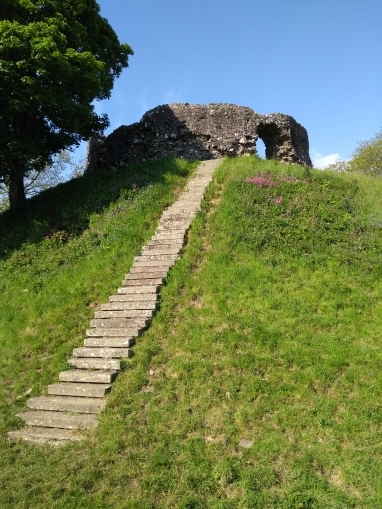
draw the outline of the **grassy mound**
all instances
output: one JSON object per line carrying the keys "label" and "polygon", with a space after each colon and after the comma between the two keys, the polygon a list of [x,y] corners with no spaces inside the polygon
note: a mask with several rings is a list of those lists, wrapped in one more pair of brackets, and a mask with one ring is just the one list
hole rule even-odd
{"label": "grassy mound", "polygon": [[[249,158],[227,160],[216,172],[201,213],[193,223],[182,259],[174,266],[161,293],[161,308],[135,348],[135,355],[117,381],[98,428],[86,442],[55,450],[2,441],[0,459],[1,481],[0,506],[12,508],[284,508],[374,508],[382,505],[381,466],[382,387],[380,338],[381,320],[382,184],[377,178],[312,171],[308,179],[302,168]],[[95,180],[92,200],[86,196],[86,184],[74,221],[59,219],[64,228],[40,225],[38,215],[2,224],[5,232],[1,268],[5,314],[1,319],[2,376],[1,395],[4,432],[18,424],[13,414],[24,405],[27,391],[37,394],[57,376],[73,346],[79,346],[93,310],[118,284],[137,251],[155,228],[155,220],[194,166],[171,161],[171,169],[150,177],[142,187],[121,172],[106,187],[119,186],[118,178],[125,182],[112,199],[104,197],[104,179]],[[64,219],[77,208],[57,205]],[[43,199],[31,205],[31,211],[45,207]],[[150,164],[138,170],[150,172]],[[134,182],[141,191],[131,190]]]}

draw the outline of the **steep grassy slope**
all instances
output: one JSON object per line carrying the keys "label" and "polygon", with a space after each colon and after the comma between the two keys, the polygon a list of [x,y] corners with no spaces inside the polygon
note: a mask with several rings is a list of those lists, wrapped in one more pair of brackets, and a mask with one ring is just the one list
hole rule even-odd
{"label": "steep grassy slope", "polygon": [[[382,183],[377,179],[313,172],[308,179],[303,169],[247,158],[226,161],[217,171],[202,211],[192,226],[184,255],[173,269],[161,294],[161,307],[152,324],[135,347],[135,355],[117,381],[98,430],[84,443],[55,450],[2,441],[0,459],[1,476],[0,506],[10,508],[331,508],[373,508],[382,506],[381,469],[382,386],[381,365],[381,273]],[[73,346],[81,341],[91,312],[118,284],[134,254],[155,226],[153,221],[191,166],[172,163],[171,172],[163,171],[151,189],[144,185],[139,199],[130,200],[132,180],[116,193],[115,203],[101,203],[99,211],[78,207],[81,231],[71,231],[68,224],[35,234],[31,232],[28,244],[19,245],[17,229],[3,224],[6,245],[1,269],[7,276],[2,293],[8,311],[2,319],[2,395],[3,432],[18,423],[13,416],[27,396],[16,399],[33,386],[33,395],[53,379]],[[151,195],[158,185],[164,193],[163,182],[169,183],[167,195]],[[71,267],[71,243],[77,259]]]}
{"label": "steep grassy slope", "polygon": [[18,215],[7,213],[0,216],[0,307],[2,311],[0,315],[0,405],[6,428],[15,425],[14,412],[25,404],[24,393],[37,394],[57,377],[73,347],[81,345],[90,318],[100,302],[106,301],[109,294],[119,285],[124,274],[128,271],[134,255],[138,254],[143,244],[155,230],[155,222],[160,216],[164,207],[173,201],[197,164],[170,160],[135,167],[128,170],[85,177],[61,185],[31,200],[27,210]]}

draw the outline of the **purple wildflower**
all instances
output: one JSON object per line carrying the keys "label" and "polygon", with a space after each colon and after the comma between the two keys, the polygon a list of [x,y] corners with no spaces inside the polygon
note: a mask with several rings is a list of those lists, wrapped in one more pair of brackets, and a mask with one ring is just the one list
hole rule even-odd
{"label": "purple wildflower", "polygon": [[273,181],[271,177],[257,176],[256,177],[248,178],[246,179],[246,183],[254,184],[258,186],[259,187],[275,187],[276,183]]}

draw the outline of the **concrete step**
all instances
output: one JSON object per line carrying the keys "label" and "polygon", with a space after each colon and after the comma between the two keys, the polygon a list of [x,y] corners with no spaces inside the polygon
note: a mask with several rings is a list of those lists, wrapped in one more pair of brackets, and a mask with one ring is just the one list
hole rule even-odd
{"label": "concrete step", "polygon": [[128,358],[132,356],[132,350],[125,345],[129,343],[129,339],[121,338],[85,338],[85,347],[77,348],[73,349],[73,355],[78,358],[94,358],[113,359]]}
{"label": "concrete step", "polygon": [[134,338],[86,338],[84,342],[84,346],[92,348],[129,348],[133,346],[135,342]]}
{"label": "concrete step", "polygon": [[180,255],[176,254],[159,254],[157,255],[152,255],[138,256],[134,257],[134,263],[138,262],[159,261],[163,262],[164,261],[173,261],[178,259]]}
{"label": "concrete step", "polygon": [[185,234],[184,230],[179,230],[177,233],[177,231],[156,233],[151,239],[151,241],[166,241],[164,240],[173,241],[183,241],[184,243],[185,238]]}
{"label": "concrete step", "polygon": [[45,443],[54,446],[60,446],[71,441],[80,441],[85,438],[80,433],[63,429],[35,427],[28,427],[21,429],[8,432],[8,437],[11,439],[20,439],[32,443],[41,444]]}
{"label": "concrete step", "polygon": [[161,218],[160,219],[160,224],[162,224],[167,221],[167,222],[172,221],[179,221],[188,222],[192,221],[195,215],[195,211],[194,210],[186,211],[177,209],[173,209],[167,211],[163,213]]}
{"label": "concrete step", "polygon": [[159,277],[161,278],[150,278],[134,279],[130,278],[122,280],[122,286],[125,287],[134,287],[136,286],[143,287],[148,285],[151,286],[159,287],[163,282],[163,277]]}
{"label": "concrete step", "polygon": [[79,383],[64,382],[60,383],[52,384],[48,386],[48,395],[65,396],[79,397],[94,398],[101,398],[105,396],[110,391],[112,386],[110,384],[90,383]]}
{"label": "concrete step", "polygon": [[123,318],[119,319],[111,318],[95,318],[90,321],[90,327],[95,328],[121,328],[133,330],[135,329],[137,331],[137,335],[141,333],[144,329],[144,327],[134,327],[132,326],[129,318]]}
{"label": "concrete step", "polygon": [[[176,260],[177,259],[172,259],[170,260],[143,260],[135,261],[133,265],[133,268],[152,267],[156,267],[163,266],[167,264],[168,269],[173,266]],[[172,256],[174,255],[170,255],[168,256]]]}
{"label": "concrete step", "polygon": [[172,216],[166,215],[162,215],[159,221],[159,224],[162,225],[166,224],[170,226],[174,225],[175,226],[179,228],[179,227],[183,227],[188,226],[190,222],[190,218],[188,217],[178,217],[175,215],[170,215]]}
{"label": "concrete step", "polygon": [[[109,318],[140,318],[138,317],[148,318],[152,316],[154,309],[128,309],[125,302],[114,302],[109,304],[105,304],[101,306],[101,311],[95,312],[96,319]],[[112,311],[123,311],[123,314],[113,314]],[[134,328],[133,332],[139,330],[138,328]],[[138,334],[132,334],[135,336]],[[127,335],[130,337],[131,334]]]}
{"label": "concrete step", "polygon": [[147,324],[148,319],[153,315],[153,311],[145,309],[135,309],[137,310],[131,309],[124,309],[124,306],[121,305],[122,309],[114,309],[107,311],[98,311],[94,314],[97,319],[110,318],[127,318],[130,320],[134,320],[134,318],[128,318],[132,313],[144,311],[145,315],[144,314],[144,318]]}
{"label": "concrete step", "polygon": [[192,210],[198,211],[200,209],[200,205],[203,198],[203,193],[199,192],[201,191],[197,189],[192,189],[188,191],[182,196],[180,203],[181,208],[182,207],[186,207]]}
{"label": "concrete step", "polygon": [[135,303],[138,305],[141,303],[145,305],[151,306],[156,304],[158,297],[156,293],[149,293],[145,294],[125,294],[111,295],[109,298],[109,302],[126,302]]}
{"label": "concrete step", "polygon": [[[125,328],[130,329],[136,329],[139,331],[138,332],[143,330],[148,327],[149,320],[150,322],[149,317],[144,316],[142,317],[127,318],[125,317],[122,319],[125,320]],[[99,313],[104,313],[107,311],[98,311],[94,313],[94,320],[105,318],[99,315]],[[114,318],[109,316],[108,316],[106,318]],[[125,309],[126,305],[124,308]]]}
{"label": "concrete step", "polygon": [[145,247],[141,252],[141,256],[146,256],[167,255],[176,255],[180,253],[181,249],[182,248],[175,247],[171,246],[173,247],[163,248],[159,247],[156,249],[149,249]]}
{"label": "concrete step", "polygon": [[59,382],[67,382],[94,383],[109,384],[113,382],[117,376],[118,372],[114,370],[88,370],[75,369],[64,371],[59,373]]}
{"label": "concrete step", "polygon": [[164,229],[172,231],[172,230],[181,228],[185,230],[187,230],[192,222],[191,218],[190,218],[186,220],[175,220],[171,218],[167,218],[165,217],[160,219],[158,226],[157,231],[160,231],[160,228],[164,228]]}
{"label": "concrete step", "polygon": [[189,224],[181,224],[177,222],[173,224],[160,224],[157,228],[157,233],[166,232],[170,232],[177,231],[177,232],[181,231],[185,232],[188,230]]}
{"label": "concrete step", "polygon": [[130,272],[125,276],[129,275],[133,275],[137,273],[143,273],[149,275],[153,273],[154,274],[161,273],[165,275],[163,276],[151,276],[154,277],[164,277],[168,274],[169,267],[168,265],[161,266],[163,265],[154,265],[156,266],[137,267],[133,266],[130,270]]}
{"label": "concrete step", "polygon": [[186,188],[185,192],[196,189],[200,189],[201,194],[203,194],[206,187],[211,180],[209,176],[202,176],[204,177],[199,177],[189,182]]}
{"label": "concrete step", "polygon": [[188,220],[192,217],[192,213],[189,212],[185,210],[181,211],[175,208],[169,208],[163,212],[161,218],[161,220],[183,220],[187,221]]}
{"label": "concrete step", "polygon": [[125,302],[114,302],[104,306],[106,308],[94,313],[94,320],[118,318],[110,312],[117,310],[118,311],[126,311],[125,316],[120,317],[126,320],[127,324],[125,328],[137,331],[138,334],[148,326],[149,320],[155,308],[147,309],[149,306],[142,306],[143,309],[135,309],[134,306],[130,306]]}
{"label": "concrete step", "polygon": [[[192,221],[196,215],[198,210],[201,207],[194,206],[192,207],[191,207],[187,213],[187,219],[185,216],[185,220],[189,221],[187,222],[192,222]],[[184,213],[185,209],[186,208],[179,207],[181,208],[173,209],[170,213],[171,215],[180,213]],[[164,219],[167,219],[167,217],[172,217],[170,216],[164,216]]]}
{"label": "concrete step", "polygon": [[52,411],[73,412],[91,414],[97,413],[105,407],[107,399],[79,397],[55,396],[41,396],[39,397],[34,397],[27,400],[27,407],[31,409]]}
{"label": "concrete step", "polygon": [[[92,329],[87,329],[86,334],[87,337],[121,337],[128,338],[135,337],[139,335],[138,329],[131,330],[133,329],[115,328],[90,328]],[[117,316],[116,318],[122,318]]]}
{"label": "concrete step", "polygon": [[166,209],[163,212],[161,218],[168,217],[172,217],[175,219],[187,219],[189,218],[189,214],[187,210],[183,210],[182,212],[176,211],[177,207],[175,203],[174,204],[170,206]]}
{"label": "concrete step", "polygon": [[176,248],[180,249],[184,246],[184,242],[183,239],[178,241],[177,241],[173,239],[159,239],[157,240],[152,240],[147,242],[145,246],[145,249],[153,250],[158,249]]}
{"label": "concrete step", "polygon": [[145,282],[140,284],[146,284],[146,280],[161,280],[159,281],[161,282],[156,284],[161,284],[164,278],[167,276],[168,270],[148,271],[142,270],[140,271],[131,272],[127,274],[126,273],[124,280],[127,281],[135,281],[144,280]]}
{"label": "concrete step", "polygon": [[119,288],[118,289],[118,294],[135,294],[133,295],[146,294],[152,293],[156,294],[158,292],[160,285],[150,285],[146,283],[144,284],[146,285],[136,286],[127,286]]}
{"label": "concrete step", "polygon": [[[67,361],[69,365],[74,368],[81,369],[88,369],[111,370],[120,370],[120,360],[116,359],[112,359],[108,357],[104,358],[104,356],[97,358],[87,357],[86,354],[88,351],[86,348],[76,354],[79,355],[75,358],[72,358]],[[100,345],[89,345],[92,346],[102,346]],[[101,345],[104,346],[111,346],[109,345]],[[129,345],[121,345],[124,346],[131,346]]]}
{"label": "concrete step", "polygon": [[94,429],[98,423],[97,418],[93,415],[86,414],[80,415],[67,414],[63,412],[41,411],[31,411],[27,412],[22,412],[17,414],[17,417],[19,417],[25,421],[27,425],[34,426],[38,426],[52,428],[59,428],[75,430],[88,429]]}
{"label": "concrete step", "polygon": [[163,214],[165,215],[170,214],[168,215],[177,214],[188,216],[191,212],[192,208],[192,206],[190,210],[189,207],[184,206],[180,198],[180,201],[175,203],[166,209]]}
{"label": "concrete step", "polygon": [[198,210],[200,207],[200,203],[202,198],[201,193],[197,192],[196,190],[193,192],[187,189],[179,198],[177,202],[173,204],[173,208],[176,210],[177,208],[186,210],[190,210],[194,209]]}

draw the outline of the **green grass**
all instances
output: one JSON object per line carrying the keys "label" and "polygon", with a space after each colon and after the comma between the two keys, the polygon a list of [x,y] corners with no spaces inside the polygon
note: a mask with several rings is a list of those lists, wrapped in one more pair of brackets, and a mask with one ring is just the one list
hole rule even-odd
{"label": "green grass", "polygon": [[[249,158],[227,160],[216,172],[201,213],[193,223],[182,259],[174,266],[161,293],[161,308],[135,347],[135,355],[117,381],[96,431],[83,443],[55,450],[2,441],[0,459],[0,507],[13,508],[271,508],[376,508],[382,506],[382,427],[381,322],[382,182],[376,178],[312,171],[308,177],[302,168]],[[122,216],[114,217],[112,211],[129,202],[120,190],[113,199],[104,197],[99,211],[95,210],[96,195],[104,189],[101,178],[87,199],[86,184],[81,188],[83,205],[57,207],[63,217],[75,208],[81,230],[75,228],[77,220],[59,220],[65,228],[39,226],[44,200],[31,203],[28,225],[20,218],[4,223],[4,260],[0,269],[8,278],[1,291],[7,310],[2,318],[2,358],[1,411],[4,418],[2,434],[18,424],[13,414],[24,405],[26,396],[16,399],[33,386],[32,394],[37,394],[57,376],[72,348],[80,344],[94,305],[107,299],[127,270],[135,253],[153,230],[161,208],[173,198],[173,190],[194,166],[172,162],[172,171],[164,170],[150,189],[145,185]],[[30,232],[26,245],[21,242],[24,230]],[[128,178],[123,172],[114,175],[115,181]],[[242,439],[250,440],[250,448],[240,446]],[[245,182],[255,175],[263,180]]]}
{"label": "green grass", "polygon": [[73,347],[81,345],[90,318],[100,302],[106,302],[109,294],[119,286],[124,274],[128,271],[134,255],[139,253],[142,246],[155,230],[155,222],[160,216],[164,207],[175,200],[177,194],[197,164],[168,160],[134,167],[128,171],[110,172],[80,178],[61,185],[30,200],[27,210],[21,213],[5,213],[0,216],[0,307],[2,311],[0,315],[0,406],[3,419],[0,425],[0,432],[16,424],[14,416],[16,410],[25,405],[25,392],[36,396],[51,382],[64,367]]}

